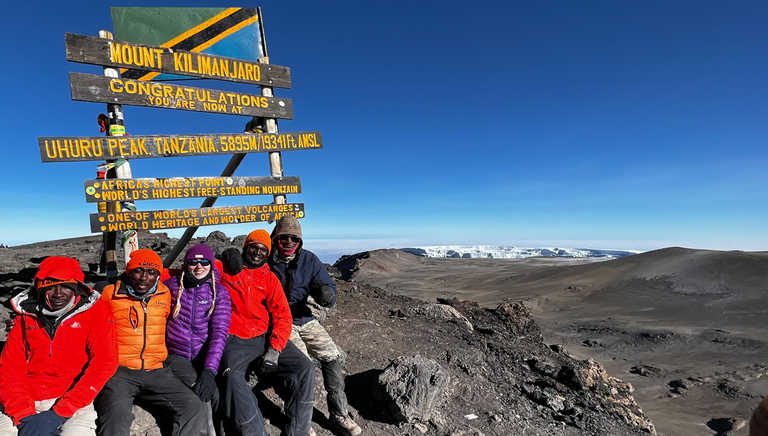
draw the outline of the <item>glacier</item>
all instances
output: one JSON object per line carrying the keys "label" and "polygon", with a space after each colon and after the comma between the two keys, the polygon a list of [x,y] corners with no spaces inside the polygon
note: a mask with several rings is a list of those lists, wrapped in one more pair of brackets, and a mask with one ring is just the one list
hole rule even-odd
{"label": "glacier", "polygon": [[639,253],[639,251],[627,250],[594,249],[580,248],[561,248],[551,247],[527,248],[512,246],[475,245],[440,245],[438,246],[430,246],[403,248],[401,250],[414,254],[426,257],[439,258],[483,258],[506,259],[519,259],[531,257],[555,257],[578,258],[599,258],[603,260],[610,260],[628,256]]}

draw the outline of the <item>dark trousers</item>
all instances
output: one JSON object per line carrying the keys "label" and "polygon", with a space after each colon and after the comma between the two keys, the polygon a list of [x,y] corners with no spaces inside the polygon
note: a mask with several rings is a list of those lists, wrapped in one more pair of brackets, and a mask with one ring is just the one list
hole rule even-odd
{"label": "dark trousers", "polygon": [[199,435],[204,425],[201,400],[174,375],[169,367],[149,371],[129,369],[121,366],[109,380],[94,401],[94,405],[98,414],[97,423],[97,434],[108,436],[128,436],[133,419],[132,408],[135,400],[154,408],[164,410],[173,421],[173,435]]}
{"label": "dark trousers", "polygon": [[345,391],[345,382],[342,370],[343,362],[341,358],[338,358],[329,362],[321,362],[321,369],[323,376],[324,385],[327,393],[327,402],[330,415],[348,416],[348,403]]}
{"label": "dark trousers", "polygon": [[[191,361],[181,356],[169,354],[164,365],[171,369],[175,376],[179,378],[186,386],[192,389],[198,378],[203,368],[204,360],[204,355],[199,359]],[[215,428],[218,423],[214,416],[214,411],[218,411],[220,396],[218,390],[214,392],[211,402],[203,405],[205,418],[204,418],[206,429],[202,434],[213,436],[216,434]]]}
{"label": "dark trousers", "polygon": [[[259,409],[257,399],[247,383],[246,376],[249,365],[263,355],[268,346],[266,334],[246,340],[230,334],[219,368],[225,382],[222,388],[222,411],[241,435],[266,436],[264,419]],[[290,342],[279,355],[277,370],[269,375],[269,379],[276,382],[276,388],[285,401],[284,410],[290,421],[285,431],[286,436],[308,436],[310,428],[314,402],[314,364]]]}

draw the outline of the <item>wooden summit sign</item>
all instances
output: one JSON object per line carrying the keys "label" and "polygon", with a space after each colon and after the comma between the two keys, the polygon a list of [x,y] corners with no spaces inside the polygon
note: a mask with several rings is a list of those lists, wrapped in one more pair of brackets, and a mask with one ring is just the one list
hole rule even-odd
{"label": "wooden summit sign", "polygon": [[303,203],[289,203],[287,204],[275,204],[244,206],[212,207],[196,209],[158,210],[148,211],[131,211],[90,215],[91,229],[92,233],[134,230],[152,230],[211,225],[246,223],[276,220],[286,215],[292,215],[299,219],[305,216]]}
{"label": "wooden summit sign", "polygon": [[204,197],[216,197],[246,195],[274,195],[297,194],[302,192],[299,177],[284,177],[280,178],[266,177],[177,177],[173,178],[104,179],[98,180],[88,180],[84,182],[86,202],[113,201],[128,201],[183,198]]}
{"label": "wooden summit sign", "polygon": [[109,40],[85,35],[66,33],[65,39],[67,60],[77,62],[166,73],[196,77],[262,85],[285,88],[290,88],[290,71],[288,67],[250,62],[245,60],[156,46]]}
{"label": "wooden summit sign", "polygon": [[322,137],[319,131],[313,132],[281,133],[261,133],[247,134],[243,133],[184,135],[143,135],[115,137],[104,136],[90,137],[38,137],[38,144],[42,162],[60,162],[123,159],[152,158],[224,154],[285,151],[315,149],[322,149]]}
{"label": "wooden summit sign", "polygon": [[79,73],[69,73],[70,81],[71,98],[75,100],[113,104],[120,104],[192,111],[244,115],[271,118],[292,119],[292,103],[290,99],[270,97],[234,92],[175,85],[164,83],[115,78]]}

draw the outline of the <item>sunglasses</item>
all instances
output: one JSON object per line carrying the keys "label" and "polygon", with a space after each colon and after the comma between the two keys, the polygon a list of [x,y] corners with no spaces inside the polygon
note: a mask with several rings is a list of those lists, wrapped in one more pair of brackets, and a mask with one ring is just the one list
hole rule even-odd
{"label": "sunglasses", "polygon": [[297,236],[291,235],[280,235],[278,238],[279,241],[287,242],[290,241],[297,243],[301,242],[301,238]]}
{"label": "sunglasses", "polygon": [[210,265],[210,261],[206,259],[191,259],[185,263],[189,266],[195,266],[199,264],[199,265],[206,266]]}

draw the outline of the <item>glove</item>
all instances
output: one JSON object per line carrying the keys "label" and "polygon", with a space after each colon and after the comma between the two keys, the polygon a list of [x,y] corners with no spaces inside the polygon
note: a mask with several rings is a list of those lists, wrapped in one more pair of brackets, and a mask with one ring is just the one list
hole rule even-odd
{"label": "glove", "polygon": [[226,273],[230,275],[236,275],[241,271],[243,267],[243,263],[242,256],[240,252],[237,248],[228,248],[222,252],[220,257],[222,261],[223,266]]}
{"label": "glove", "polygon": [[278,365],[279,351],[270,346],[263,356],[260,368],[261,373],[270,373],[276,371]]}
{"label": "glove", "polygon": [[59,415],[52,409],[46,411],[28,416],[21,419],[18,428],[18,436],[48,436],[58,434],[58,428],[68,419]]}
{"label": "glove", "polygon": [[323,285],[319,290],[315,298],[316,302],[320,305],[324,307],[329,307],[334,306],[336,298],[336,294],[335,290],[331,287],[327,285]]}
{"label": "glove", "polygon": [[196,382],[193,389],[202,402],[210,402],[213,398],[217,389],[215,379],[215,375],[210,369],[204,369],[201,373]]}

